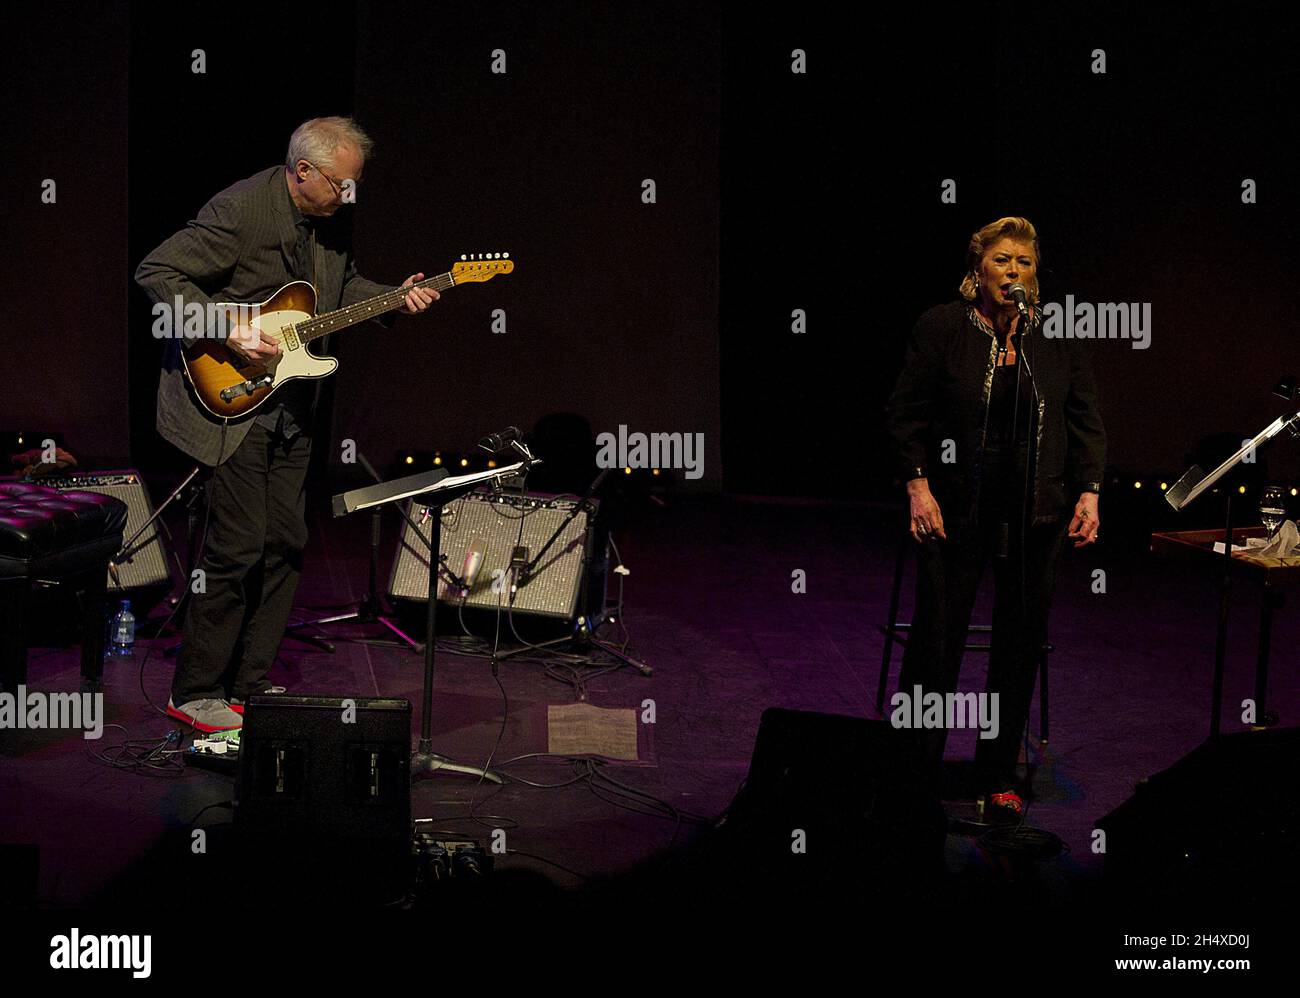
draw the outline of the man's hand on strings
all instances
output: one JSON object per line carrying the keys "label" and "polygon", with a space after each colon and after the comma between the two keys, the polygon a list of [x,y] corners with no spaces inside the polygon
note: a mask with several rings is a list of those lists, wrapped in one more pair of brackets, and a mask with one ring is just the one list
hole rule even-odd
{"label": "man's hand on strings", "polygon": [[227,338],[227,346],[233,352],[246,364],[267,366],[283,352],[278,341],[261,329],[247,324],[239,324],[232,329]]}

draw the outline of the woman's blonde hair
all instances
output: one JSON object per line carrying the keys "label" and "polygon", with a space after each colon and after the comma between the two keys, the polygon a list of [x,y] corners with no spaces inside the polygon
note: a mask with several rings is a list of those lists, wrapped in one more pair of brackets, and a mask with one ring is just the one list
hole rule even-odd
{"label": "woman's blonde hair", "polygon": [[[964,300],[973,301],[978,297],[976,269],[988,248],[1003,238],[1011,238],[1018,241],[1029,242],[1032,246],[1035,259],[1035,270],[1041,261],[1036,229],[1026,217],[1008,216],[999,219],[983,227],[972,234],[967,250],[966,273],[959,287],[959,291]],[[1037,300],[1038,295],[1037,280],[1033,287],[1028,289],[1033,299]]]}

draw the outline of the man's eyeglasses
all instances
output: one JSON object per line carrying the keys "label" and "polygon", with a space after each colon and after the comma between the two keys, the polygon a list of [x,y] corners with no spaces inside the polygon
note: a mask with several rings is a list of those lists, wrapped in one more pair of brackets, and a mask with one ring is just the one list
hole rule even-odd
{"label": "man's eyeglasses", "polygon": [[[308,165],[327,181],[330,185],[335,197],[342,200],[342,186],[331,178],[328,174],[321,170],[309,161],[304,160]],[[359,181],[354,180],[353,183],[354,188],[359,185]]]}

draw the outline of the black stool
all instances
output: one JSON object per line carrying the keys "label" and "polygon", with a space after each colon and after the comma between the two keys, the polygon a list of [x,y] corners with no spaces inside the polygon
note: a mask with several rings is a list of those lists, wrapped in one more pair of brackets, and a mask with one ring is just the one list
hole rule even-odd
{"label": "black stool", "polygon": [[[905,528],[897,554],[890,598],[887,623],[877,626],[885,637],[876,701],[876,709],[883,714],[886,691],[895,643],[906,646],[910,623],[898,621],[899,602],[908,552],[913,543],[909,530]],[[1039,666],[1040,718],[1040,743],[1046,745],[1049,737],[1048,658],[1054,647],[1046,642],[1040,651]],[[964,650],[988,653],[992,647],[989,643],[977,644],[968,642]],[[968,633],[991,634],[992,626],[986,625],[968,625]]]}
{"label": "black stool", "polygon": [[0,688],[11,690],[26,682],[28,637],[25,624],[33,582],[54,582],[74,587],[82,610],[81,674],[83,691],[98,691],[102,678],[108,562],[120,548],[127,517],[127,506],[116,498],[92,492],[64,491],[28,483],[0,483]]}

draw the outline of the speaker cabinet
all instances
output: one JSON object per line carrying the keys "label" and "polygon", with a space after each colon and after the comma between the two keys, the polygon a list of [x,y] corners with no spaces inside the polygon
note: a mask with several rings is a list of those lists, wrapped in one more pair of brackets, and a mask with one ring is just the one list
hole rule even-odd
{"label": "speaker cabinet", "polygon": [[744,866],[738,875],[752,886],[766,882],[779,890],[804,889],[819,892],[888,884],[898,897],[931,889],[940,875],[947,824],[932,774],[923,764],[915,742],[883,721],[775,708],[763,713],[747,778],[717,829],[711,849],[714,858]]}
{"label": "speaker cabinet", "polygon": [[253,696],[246,705],[240,747],[236,825],[251,874],[260,876],[254,893],[274,896],[284,889],[324,903],[345,900],[380,904],[400,900],[409,882],[411,840],[409,771],[412,705],[402,699],[281,696]]}
{"label": "speaker cabinet", "polygon": [[1300,728],[1232,733],[1204,743],[1166,769],[1141,782],[1129,799],[1096,823],[1105,834],[1104,871],[1108,884],[1123,893],[1170,902],[1243,904],[1280,897],[1300,887],[1300,739]]}

